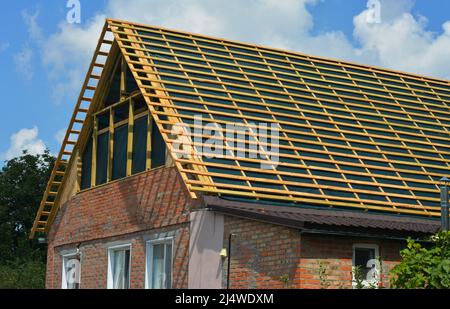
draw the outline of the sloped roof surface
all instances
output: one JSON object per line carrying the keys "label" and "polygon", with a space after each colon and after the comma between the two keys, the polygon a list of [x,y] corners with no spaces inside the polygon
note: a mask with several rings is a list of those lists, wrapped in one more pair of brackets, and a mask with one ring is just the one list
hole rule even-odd
{"label": "sloped roof surface", "polygon": [[[89,83],[102,77],[95,70],[104,68],[98,59],[110,53],[101,46],[114,44],[106,35],[112,34],[126,60],[175,161],[176,165],[193,197],[199,192],[224,196],[237,196],[251,200],[285,202],[301,206],[327,206],[439,217],[438,179],[447,174],[450,164],[450,82],[446,81],[286,51],[121,21],[108,19],[102,33],[53,172],[39,210],[32,232],[47,232],[59,206],[60,192],[66,178],[64,167],[74,161],[72,154],[78,143],[72,137],[82,132],[74,126],[85,122],[78,114],[90,115],[95,107],[96,88]],[[238,124],[239,132],[246,132],[247,136],[236,136],[244,145],[225,143],[225,156],[212,158],[199,150],[210,142],[205,134],[196,134],[195,116],[202,116],[203,125],[212,124],[220,129],[212,133],[215,141],[224,140],[222,130],[231,124]],[[270,147],[272,142],[255,133],[260,123],[277,127],[279,135],[279,152]],[[177,140],[189,130],[195,133],[185,139],[192,147],[178,147]]]}
{"label": "sloped roof surface", "polygon": [[[438,180],[447,173],[450,162],[450,83],[446,81],[315,57],[284,51],[119,21],[110,21],[111,28],[147,100],[168,144],[172,146],[176,138],[169,135],[170,126],[177,123],[194,131],[194,115],[202,115],[203,124],[214,123],[224,127],[228,123],[240,123],[252,132],[259,123],[275,124],[279,129],[279,162],[267,161],[271,148],[256,135],[247,139],[246,143],[258,145],[259,158],[242,158],[238,156],[239,149],[227,145],[226,157],[209,159],[206,154],[197,153],[189,158],[177,159],[178,166],[190,191],[244,196],[250,199],[289,201],[304,205],[324,205],[427,215],[439,215]],[[196,151],[207,142],[202,138],[192,141]],[[274,163],[271,169],[261,169],[261,162]],[[171,147],[173,154],[181,151]]]}

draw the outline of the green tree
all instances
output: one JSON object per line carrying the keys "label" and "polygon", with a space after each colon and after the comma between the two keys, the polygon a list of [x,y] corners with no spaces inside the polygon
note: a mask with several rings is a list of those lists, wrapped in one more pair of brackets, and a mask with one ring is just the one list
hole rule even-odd
{"label": "green tree", "polygon": [[430,289],[434,288],[443,289],[450,289],[450,232],[440,232],[432,237],[432,246],[427,248],[409,238],[407,248],[401,251],[402,261],[391,270],[391,284],[393,288],[423,288]]}
{"label": "green tree", "polygon": [[31,155],[25,152],[19,157],[7,161],[0,172],[0,288],[43,288],[43,275],[45,271],[45,264],[46,250],[45,246],[39,245],[36,240],[28,240],[28,234],[33,224],[34,219],[55,159],[47,151],[41,155]]}

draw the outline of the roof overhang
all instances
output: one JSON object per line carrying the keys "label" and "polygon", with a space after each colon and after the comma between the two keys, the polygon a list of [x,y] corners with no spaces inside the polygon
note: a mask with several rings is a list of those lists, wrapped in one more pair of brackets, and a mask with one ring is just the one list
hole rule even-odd
{"label": "roof overhang", "polygon": [[275,206],[262,203],[252,202],[245,202],[229,200],[214,196],[203,196],[205,207],[214,211],[228,215],[294,228],[306,233],[382,238],[393,239],[405,239],[409,237],[417,239],[422,239],[438,231],[440,226],[439,220],[433,219],[426,219],[385,214],[376,214],[342,210],[322,209],[306,208],[282,206]]}

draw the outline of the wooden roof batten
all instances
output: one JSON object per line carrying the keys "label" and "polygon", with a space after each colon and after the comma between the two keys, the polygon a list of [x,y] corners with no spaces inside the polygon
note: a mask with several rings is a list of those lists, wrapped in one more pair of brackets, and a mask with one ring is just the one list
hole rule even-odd
{"label": "wooden roof batten", "polygon": [[108,56],[113,43],[112,40],[107,39],[107,35],[111,33],[108,23],[105,23],[100,35],[92,60],[89,67],[71,118],[53,169],[41,202],[32,228],[29,237],[34,239],[36,232],[41,232],[48,233],[50,226],[54,219],[58,210],[62,189],[67,179],[67,175],[66,171],[75,159],[74,152],[76,150],[78,139],[81,133],[81,129],[73,129],[76,127],[83,127],[91,112],[92,102],[96,92],[104,67],[104,63],[101,63],[101,59]]}
{"label": "wooden roof batten", "polygon": [[[152,117],[161,133],[176,166],[192,197],[196,198],[198,193],[238,196],[246,198],[312,204],[433,217],[439,216],[439,209],[431,203],[439,201],[435,178],[441,173],[438,167],[450,168],[450,148],[446,148],[450,133],[450,83],[444,80],[276,49],[107,18],[64,140],[37,215],[30,238],[37,232],[48,232],[59,206],[60,194],[66,180],[66,169],[73,164],[73,152],[79,146],[77,138],[84,129],[74,129],[74,124],[86,125],[85,120],[92,112],[99,89],[90,82],[101,79],[106,64],[98,62],[97,57],[108,57],[113,44],[123,56],[148,106]],[[182,134],[191,127],[193,113],[208,115],[208,121],[225,124],[231,121],[225,117],[234,116],[247,125],[264,121],[279,124],[282,133],[281,142],[280,167],[305,170],[318,194],[296,189],[308,186],[291,180],[302,175],[284,170],[256,171],[252,164],[261,163],[260,159],[242,159],[231,156],[227,158],[233,165],[203,160],[203,156],[195,152],[197,146],[191,139],[188,143],[194,153],[182,158],[177,157],[180,151],[173,148],[175,140],[170,131],[173,126],[182,124]],[[353,197],[327,195],[325,191],[338,191],[338,185],[321,185],[320,181],[331,181],[334,176],[326,175],[317,176],[318,172],[340,174]],[[349,151],[348,156],[354,162],[339,160],[339,149]],[[308,157],[304,155],[308,148],[315,154],[325,153],[329,158]],[[310,142],[303,136],[306,128],[317,141]],[[215,181],[219,178],[236,181],[241,180],[245,185]],[[255,137],[256,149],[264,149],[265,144]],[[331,138],[335,138],[343,142],[332,148]],[[305,163],[314,160],[324,166],[312,166]],[[212,169],[235,171],[222,175]],[[416,200],[417,204],[408,204],[407,199]],[[105,39],[107,33],[112,34],[113,40]],[[107,51],[101,49],[104,44],[110,46]],[[383,141],[384,134],[393,138]],[[357,179],[359,175],[371,180]],[[370,164],[366,162],[373,155],[373,159]],[[401,159],[390,159],[396,155]],[[372,172],[378,168],[381,173]],[[370,150],[363,154],[365,147]],[[365,172],[355,172],[359,168]]]}

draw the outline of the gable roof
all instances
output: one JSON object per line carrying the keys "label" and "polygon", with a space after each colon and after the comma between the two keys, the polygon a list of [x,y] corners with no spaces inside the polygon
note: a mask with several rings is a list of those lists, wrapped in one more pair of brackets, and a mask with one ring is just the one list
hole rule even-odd
{"label": "gable roof", "polygon": [[[275,49],[116,20],[108,18],[86,80],[91,76],[103,43],[113,44],[104,38],[108,31],[112,33],[149,107],[151,113],[170,151],[186,185],[194,198],[200,193],[226,196],[236,196],[250,200],[285,202],[298,206],[326,206],[435,217],[440,216],[439,205],[438,180],[445,175],[450,165],[450,82],[443,80]],[[239,148],[226,144],[227,154],[224,158],[210,158],[197,150],[206,144],[205,139],[187,139],[191,146],[190,151],[177,147],[177,135],[170,134],[173,126],[185,128],[178,133],[195,129],[194,115],[202,115],[203,125],[212,124],[224,127],[228,124],[240,123],[240,127],[252,136],[243,141],[247,150],[252,144],[260,154],[257,158],[243,158],[238,156]],[[65,179],[56,182],[53,173],[32,231],[47,231],[58,208],[58,191]],[[272,154],[269,145],[253,132],[261,122],[276,126],[279,131],[279,157],[277,162],[266,159]],[[63,149],[68,145],[64,142],[58,160],[70,165],[71,155]],[[85,82],[79,102],[84,98],[89,82]],[[78,104],[68,131],[73,133],[72,123],[79,108]],[[48,203],[48,193],[55,197]],[[61,159],[64,153],[69,154],[66,160]],[[185,153],[188,157],[182,158],[176,155]],[[261,163],[271,167],[262,170]],[[95,93],[87,102],[95,101]],[[89,114],[91,106],[82,111]]]}

